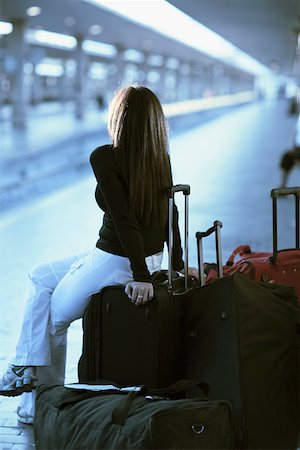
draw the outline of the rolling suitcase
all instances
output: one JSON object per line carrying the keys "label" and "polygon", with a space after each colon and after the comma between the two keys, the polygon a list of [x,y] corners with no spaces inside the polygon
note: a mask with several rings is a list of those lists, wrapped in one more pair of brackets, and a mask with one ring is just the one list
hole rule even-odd
{"label": "rolling suitcase", "polygon": [[[93,382],[99,379],[105,379],[121,385],[144,384],[151,387],[160,387],[169,385],[182,377],[182,305],[185,294],[180,292],[187,290],[188,242],[188,197],[191,189],[186,185],[178,185],[170,189],[169,204],[169,253],[168,278],[165,283],[154,284],[154,297],[152,301],[142,306],[137,307],[132,304],[124,292],[124,286],[107,287],[92,297],[83,318],[83,350],[78,367],[79,382]],[[172,278],[173,208],[175,192],[183,192],[185,200],[185,277]]]}
{"label": "rolling suitcase", "polygon": [[[238,271],[229,277],[222,277],[220,238],[221,223],[217,221],[207,232],[197,233],[198,251],[200,266],[200,281],[204,283],[204,273],[202,251],[202,239],[215,231],[217,246],[219,279],[213,283],[194,288],[185,303],[185,329],[186,334],[185,357],[185,378],[200,379],[209,384],[209,396],[212,400],[221,398],[230,402],[233,408],[233,417],[243,434],[242,448],[257,449],[297,449],[299,435],[299,395],[297,384],[299,370],[298,337],[296,327],[299,311],[295,292],[293,288],[269,283],[255,282]],[[189,391],[191,397],[195,394]]]}
{"label": "rolling suitcase", "polygon": [[[243,273],[256,281],[268,281],[292,286],[295,288],[300,304],[300,233],[299,216],[300,186],[293,188],[278,188],[271,191],[272,202],[273,228],[273,252],[252,252],[248,245],[242,245],[236,248],[232,253],[223,269],[224,275],[228,276],[238,271]],[[288,195],[294,195],[295,199],[295,249],[290,249],[278,250],[277,207],[277,198]],[[212,282],[218,277],[215,269],[215,265],[206,264],[207,279],[207,283]],[[242,258],[235,262],[235,257],[239,254]]]}

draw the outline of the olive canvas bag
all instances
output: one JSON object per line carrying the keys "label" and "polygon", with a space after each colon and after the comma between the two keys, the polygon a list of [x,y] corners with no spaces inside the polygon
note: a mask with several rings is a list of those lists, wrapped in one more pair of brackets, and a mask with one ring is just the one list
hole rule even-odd
{"label": "olive canvas bag", "polygon": [[[156,395],[150,395],[145,388],[135,388],[128,392],[122,390],[110,391],[107,387],[104,391],[98,392],[77,388],[75,383],[71,388],[53,385],[40,385],[37,390],[36,409],[34,426],[35,442],[37,450],[66,449],[172,449],[234,449],[236,432],[231,417],[231,407],[227,401],[208,401],[203,394],[197,399],[171,399]],[[168,388],[157,390],[157,393],[169,395],[183,389],[185,384],[182,380]]]}

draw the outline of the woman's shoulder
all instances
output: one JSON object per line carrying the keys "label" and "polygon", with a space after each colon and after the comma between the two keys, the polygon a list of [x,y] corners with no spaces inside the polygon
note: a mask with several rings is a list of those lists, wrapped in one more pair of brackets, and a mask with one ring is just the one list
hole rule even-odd
{"label": "woman's shoulder", "polygon": [[90,156],[90,158],[91,162],[96,161],[101,161],[105,159],[110,157],[112,153],[112,146],[110,145],[102,145],[104,146],[100,146],[93,150]]}
{"label": "woman's shoulder", "polygon": [[112,172],[117,173],[119,172],[118,166],[116,162],[114,149],[112,145],[105,145],[96,148],[90,155],[90,163],[94,171],[97,172],[98,176],[109,176]]}

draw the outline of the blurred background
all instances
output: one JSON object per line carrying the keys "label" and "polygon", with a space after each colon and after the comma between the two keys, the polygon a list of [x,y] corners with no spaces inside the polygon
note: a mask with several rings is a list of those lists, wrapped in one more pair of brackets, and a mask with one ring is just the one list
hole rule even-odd
{"label": "blurred background", "polygon": [[15,128],[26,127],[32,107],[45,111],[51,108],[38,108],[45,104],[52,104],[52,113],[61,111],[65,106],[79,119],[92,109],[105,107],[118,86],[135,82],[149,85],[158,95],[163,103],[248,92],[260,98],[273,95],[295,95],[299,57],[297,50],[299,26],[299,2],[295,0],[170,0],[50,0],[1,0],[1,103],[12,107],[2,110],[1,121],[12,123]]}
{"label": "blurred background", "polygon": [[[272,224],[270,190],[282,184],[281,159],[283,154],[294,146],[298,131],[300,75],[300,0],[28,0],[0,0],[0,273],[1,291],[0,340],[1,344],[0,367],[4,367],[14,346],[22,312],[27,273],[34,264],[85,250],[95,245],[102,216],[94,201],[95,182],[89,164],[89,155],[94,148],[108,142],[106,127],[106,107],[117,88],[133,83],[144,84],[154,91],[161,100],[170,127],[170,150],[175,182],[191,184],[190,215],[190,263],[196,265],[195,232],[209,227],[216,218],[223,222],[222,241],[224,262],[234,248],[241,244],[250,244],[253,250],[272,251]],[[282,200],[280,207],[280,247],[294,246],[294,219],[293,198]],[[81,322],[71,325],[67,379],[76,382],[76,363],[81,350]],[[290,186],[300,184],[299,169],[295,163],[286,182]],[[213,240],[208,240],[205,250],[207,260],[215,260]],[[178,197],[178,206],[182,216],[182,202]]]}

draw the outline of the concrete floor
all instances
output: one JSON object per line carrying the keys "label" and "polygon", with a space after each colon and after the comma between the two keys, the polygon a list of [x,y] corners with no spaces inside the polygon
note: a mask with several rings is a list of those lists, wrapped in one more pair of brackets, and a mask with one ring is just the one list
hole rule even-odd
{"label": "concrete floor", "polygon": [[[222,234],[223,260],[240,244],[249,244],[256,251],[270,251],[272,243],[270,190],[280,184],[279,161],[282,152],[291,146],[296,117],[287,116],[287,103],[283,100],[271,100],[241,107],[198,127],[185,129],[171,133],[170,148],[175,183],[186,183],[191,185],[190,211],[190,265],[196,265],[196,255],[195,232],[209,227],[216,218],[223,222]],[[21,204],[0,213],[0,246],[1,250],[0,275],[2,299],[0,307],[0,340],[1,344],[0,367],[1,372],[5,369],[16,342],[18,328],[22,317],[24,292],[26,288],[26,275],[30,268],[39,262],[82,251],[94,246],[101,220],[101,215],[94,202],[94,180],[89,170],[83,177],[76,178],[67,185],[38,196],[32,202],[29,198]],[[0,397],[0,450],[33,448],[32,427],[19,425],[14,412],[19,400]],[[77,382],[77,363],[81,350],[81,320],[72,323],[69,333],[66,382]],[[293,247],[294,230],[293,199],[285,199],[280,202],[280,247]],[[214,241],[208,238],[205,247],[205,260],[214,261]],[[290,177],[289,185],[300,185],[300,171],[296,168]],[[51,116],[45,116],[44,130],[51,127]],[[178,198],[178,205],[182,219],[182,199]],[[9,143],[15,140],[11,136],[5,140],[7,147]],[[36,140],[42,140],[39,134]],[[58,121],[53,114],[53,121]]]}

